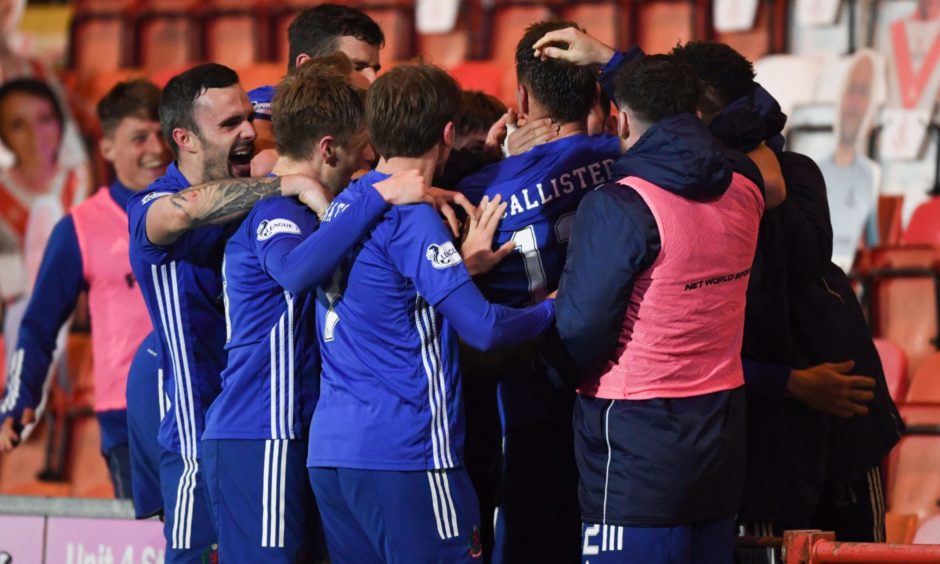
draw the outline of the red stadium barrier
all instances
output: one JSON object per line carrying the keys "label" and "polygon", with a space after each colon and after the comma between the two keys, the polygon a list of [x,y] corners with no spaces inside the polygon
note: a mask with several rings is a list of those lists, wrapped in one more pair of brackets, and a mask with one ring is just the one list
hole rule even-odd
{"label": "red stadium barrier", "polygon": [[836,542],[834,533],[815,530],[795,530],[784,532],[784,563],[789,564],[812,564],[861,563],[872,564],[906,562],[911,564],[930,563],[940,563],[940,545],[924,545]]}

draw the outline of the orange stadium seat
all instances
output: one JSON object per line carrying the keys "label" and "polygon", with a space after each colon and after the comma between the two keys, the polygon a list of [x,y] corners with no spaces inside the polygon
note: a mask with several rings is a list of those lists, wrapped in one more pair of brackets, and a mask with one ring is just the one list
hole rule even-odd
{"label": "orange stadium seat", "polygon": [[916,532],[911,542],[914,544],[940,544],[940,515],[934,515],[921,523]]}
{"label": "orange stadium seat", "polygon": [[676,2],[678,1],[667,1],[634,2],[630,4],[634,11],[631,17],[636,36],[629,39],[637,44],[646,52],[651,54],[668,52],[679,42],[687,42],[695,37],[695,11],[694,2],[688,1]]}
{"label": "orange stadium seat", "polygon": [[70,47],[69,60],[70,67],[82,71],[105,71],[119,68],[127,63],[130,40],[130,35],[133,31],[127,22],[127,14],[116,11],[103,13],[77,13],[72,19],[69,42]]}
{"label": "orange stadium seat", "polygon": [[243,67],[238,67],[234,70],[238,72],[241,85],[247,91],[261,86],[270,85],[275,85],[282,79],[286,72],[286,67],[279,63],[262,63]]}
{"label": "orange stadium seat", "polygon": [[917,244],[940,245],[940,198],[935,197],[918,206],[915,210],[902,237],[903,244]]}
{"label": "orange stadium seat", "polygon": [[115,85],[119,82],[135,78],[143,78],[147,76],[141,68],[121,68],[89,73],[84,73],[77,78],[73,91],[80,99],[87,101],[91,108]]}
{"label": "orange stadium seat", "polygon": [[603,2],[576,2],[564,5],[561,11],[561,17],[566,20],[570,20],[579,24],[589,33],[607,44],[621,49],[627,47],[627,42],[629,26],[629,12],[621,1],[612,0]]}
{"label": "orange stadium seat", "polygon": [[416,31],[417,44],[416,51],[423,60],[449,69],[457,66],[469,59],[483,55],[480,43],[473,40],[481,38],[482,16],[477,2],[462,2],[457,20],[452,30],[440,33],[421,33]]}
{"label": "orange stadium seat", "polygon": [[438,65],[448,69],[454,68],[465,62],[468,58],[470,39],[470,30],[457,28],[448,33],[418,34],[418,53],[424,61]]}
{"label": "orange stadium seat", "polygon": [[908,544],[912,542],[917,528],[917,524],[918,520],[916,515],[904,514],[896,513],[892,511],[887,511],[885,517],[885,522],[886,534],[885,543]]}
{"label": "orange stadium seat", "polygon": [[264,60],[267,56],[264,35],[267,31],[264,13],[250,8],[218,7],[206,8],[203,18],[203,27],[205,52],[203,59],[234,67],[250,65]]}
{"label": "orange stadium seat", "polygon": [[937,261],[940,256],[940,249],[929,246],[907,246],[903,247],[881,247],[870,250],[864,262],[868,264],[870,280],[870,320],[874,336],[891,340],[904,349],[908,360],[909,374],[917,370],[924,358],[937,349],[937,287],[935,277],[938,271]]}
{"label": "orange stadium seat", "polygon": [[894,512],[916,515],[921,520],[937,513],[940,500],[940,474],[937,470],[940,466],[940,436],[904,436],[893,451],[888,479],[888,490],[889,508]]}
{"label": "orange stadium seat", "polygon": [[464,90],[480,90],[502,100],[508,104],[515,106],[515,94],[512,88],[507,91],[504,83],[505,69],[496,63],[484,61],[467,61],[449,70],[450,74],[458,81]]}
{"label": "orange stadium seat", "polygon": [[200,36],[196,18],[186,10],[172,12],[150,11],[141,14],[138,23],[136,35],[138,42],[136,52],[138,65],[148,69],[161,69],[169,67],[177,67],[198,61],[200,57]]}
{"label": "orange stadium seat", "polygon": [[874,343],[878,351],[883,367],[889,394],[896,403],[903,402],[906,396],[908,385],[908,378],[907,359],[903,349],[888,339],[875,339]]}
{"label": "orange stadium seat", "polygon": [[516,80],[514,62],[516,46],[524,34],[526,28],[531,24],[542,20],[551,18],[554,14],[550,8],[541,3],[505,2],[498,3],[493,9],[493,16],[491,32],[491,60],[503,69],[502,85],[501,90],[504,94],[500,97],[506,104],[515,105],[515,84]]}
{"label": "orange stadium seat", "polygon": [[721,33],[716,31],[714,40],[726,43],[734,48],[750,60],[755,61],[771,52],[772,48],[770,43],[771,37],[771,17],[772,7],[769,3],[763,2],[759,4],[753,28],[745,31]]}
{"label": "orange stadium seat", "polygon": [[940,404],[940,352],[933,352],[924,358],[924,359],[913,375],[906,398],[908,402],[917,403],[935,403]]}
{"label": "orange stadium seat", "polygon": [[897,245],[901,243],[902,223],[903,225],[902,216],[903,196],[895,195],[887,195],[881,194],[878,199],[878,232],[881,245]]}
{"label": "orange stadium seat", "polygon": [[385,36],[385,45],[380,54],[380,62],[384,68],[390,68],[394,63],[411,59],[415,55],[414,34],[414,7],[413,2],[360,2],[358,7],[370,16],[381,28]]}
{"label": "orange stadium seat", "polygon": [[886,472],[884,481],[889,510],[899,514],[917,515],[918,521],[940,511],[936,503],[940,500],[940,473],[935,472],[940,460],[940,435],[932,434],[940,423],[940,404],[908,403],[899,406],[900,415],[907,428],[907,433],[887,457]]}
{"label": "orange stadium seat", "polygon": [[173,67],[169,67],[153,70],[149,75],[149,79],[155,84],[161,88],[165,87],[166,83],[174,76],[194,66],[194,63],[190,63]]}

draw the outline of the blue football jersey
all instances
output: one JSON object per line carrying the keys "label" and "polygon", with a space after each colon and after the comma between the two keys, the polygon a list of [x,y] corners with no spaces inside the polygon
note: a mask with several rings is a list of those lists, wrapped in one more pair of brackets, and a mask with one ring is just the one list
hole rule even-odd
{"label": "blue football jersey", "polygon": [[269,251],[286,240],[296,246],[316,230],[319,224],[317,216],[295,198],[277,197],[257,203],[226,244],[223,265],[223,282],[227,329],[228,364],[222,374],[222,391],[207,411],[205,439],[304,439],[318,393],[319,361],[315,330],[314,296],[310,294],[295,295],[283,288],[268,272],[267,259]]}
{"label": "blue football jersey", "polygon": [[205,410],[219,392],[220,376],[226,357],[224,349],[225,329],[222,293],[221,267],[226,231],[222,226],[209,226],[190,231],[168,246],[158,246],[151,243],[146,235],[146,218],[149,207],[157,199],[177,193],[191,185],[173,163],[168,168],[166,174],[146,189],[132,196],[127,205],[130,235],[130,262],[146,303],[156,334],[159,338],[166,390],[171,402],[170,408],[160,425],[159,441],[165,449],[188,456],[198,457],[198,445],[203,429]]}
{"label": "blue football jersey", "polygon": [[[317,292],[317,319],[322,360],[320,396],[310,429],[309,466],[391,470],[445,469],[460,466],[463,447],[463,418],[458,367],[457,336],[434,307],[471,279],[438,213],[428,204],[392,207],[337,273],[329,290]],[[363,190],[389,176],[372,171],[350,185],[332,204],[324,221],[333,221]]]}
{"label": "blue football jersey", "polygon": [[621,154],[620,139],[611,135],[590,136],[579,134],[540,145],[523,154],[507,158],[463,179],[456,188],[476,205],[486,194],[490,199],[499,194],[509,205],[496,233],[499,246],[510,240],[515,243],[516,251],[497,265],[493,270],[475,280],[488,300],[500,304],[517,307],[541,301],[546,295],[557,288],[565,262],[567,243],[579,202],[589,190],[609,180],[613,163]]}

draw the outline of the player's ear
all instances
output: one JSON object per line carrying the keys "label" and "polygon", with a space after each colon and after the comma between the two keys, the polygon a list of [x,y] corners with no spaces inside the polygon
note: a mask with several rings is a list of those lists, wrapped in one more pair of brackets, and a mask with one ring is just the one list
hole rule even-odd
{"label": "player's ear", "polygon": [[618,117],[615,112],[615,114],[609,115],[607,119],[605,124],[605,128],[604,132],[613,135],[618,135]]}
{"label": "player's ear", "polygon": [[623,140],[628,139],[630,134],[629,123],[629,118],[627,114],[624,110],[618,110],[617,115],[617,135]]}
{"label": "player's ear", "polygon": [[335,143],[335,139],[331,136],[327,135],[320,139],[317,148],[320,157],[323,161],[331,166],[335,165],[337,160]]}
{"label": "player's ear", "polygon": [[175,128],[172,132],[172,138],[181,151],[185,151],[192,152],[198,149],[198,145],[199,141],[193,131],[185,128]]}
{"label": "player's ear", "polygon": [[450,121],[445,125],[444,131],[443,140],[445,147],[452,147],[454,144],[456,135],[456,131],[454,122]]}
{"label": "player's ear", "polygon": [[99,144],[99,149],[104,159],[109,162],[114,162],[114,155],[115,143],[113,139],[109,135],[105,135],[100,139]]}
{"label": "player's ear", "polygon": [[299,53],[296,58],[295,61],[295,67],[299,67],[306,61],[312,58],[309,55],[305,53]]}
{"label": "player's ear", "polygon": [[529,114],[528,101],[528,92],[526,88],[523,84],[517,84],[517,103],[520,113],[525,114]]}

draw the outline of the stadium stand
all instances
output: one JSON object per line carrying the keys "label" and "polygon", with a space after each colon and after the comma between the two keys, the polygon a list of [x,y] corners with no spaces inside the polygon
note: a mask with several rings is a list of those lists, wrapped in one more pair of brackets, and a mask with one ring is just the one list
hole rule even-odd
{"label": "stadium stand", "polygon": [[901,514],[890,511],[885,515],[886,537],[886,543],[908,544],[912,542],[917,528],[917,515]]}
{"label": "stadium stand", "polygon": [[873,248],[864,261],[868,268],[860,274],[864,277],[869,306],[869,318],[874,336],[892,340],[905,350],[908,361],[909,373],[916,371],[926,356],[937,349],[937,278],[940,274],[937,265],[940,250],[930,246],[900,246]]}
{"label": "stadium stand", "polygon": [[913,403],[935,403],[940,404],[940,352],[933,352],[927,356],[919,366],[911,379],[910,387],[906,397],[907,401]]}
{"label": "stadium stand", "polygon": [[889,392],[892,398],[897,403],[903,402],[906,396],[908,385],[907,360],[904,350],[892,341],[885,339],[875,339],[875,344],[882,362]]}
{"label": "stadium stand", "polygon": [[902,242],[907,245],[923,244],[928,245],[940,245],[940,199],[935,197],[916,208],[903,235]]}

